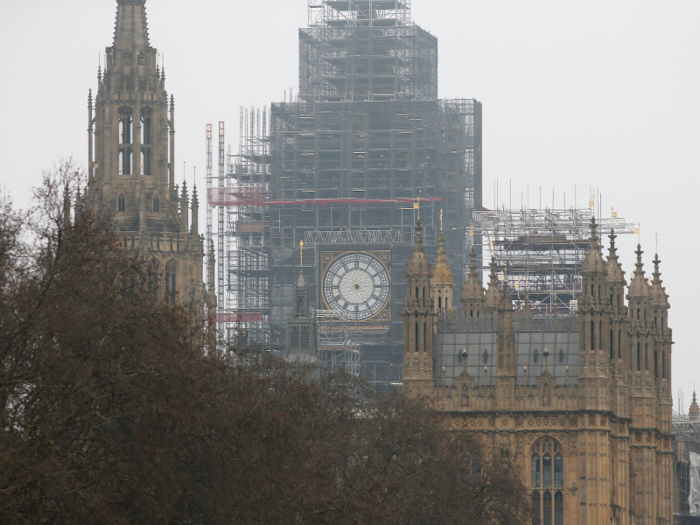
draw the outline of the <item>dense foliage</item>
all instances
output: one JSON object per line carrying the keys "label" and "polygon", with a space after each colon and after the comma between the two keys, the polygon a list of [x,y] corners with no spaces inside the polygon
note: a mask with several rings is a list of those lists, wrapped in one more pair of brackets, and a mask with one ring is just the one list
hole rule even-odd
{"label": "dense foliage", "polygon": [[260,353],[221,349],[215,357],[204,351],[203,323],[188,312],[165,303],[153,289],[147,266],[120,248],[119,241],[88,211],[71,220],[62,195],[76,191],[68,164],[37,191],[37,208],[27,213],[16,212],[6,203],[0,212],[0,523],[25,524],[336,524],[523,523],[523,488],[506,455],[484,450],[473,436],[444,431],[440,415],[422,403],[395,396],[378,397],[356,379],[341,374],[329,375],[319,382],[306,381],[304,374]]}

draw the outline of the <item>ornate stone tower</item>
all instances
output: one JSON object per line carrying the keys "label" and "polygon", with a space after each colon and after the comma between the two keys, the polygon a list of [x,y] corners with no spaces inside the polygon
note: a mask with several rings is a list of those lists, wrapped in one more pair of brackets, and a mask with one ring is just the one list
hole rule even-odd
{"label": "ornate stone tower", "polygon": [[478,273],[477,266],[477,255],[473,243],[470,254],[470,269],[469,276],[462,289],[461,294],[460,301],[462,305],[462,314],[463,318],[480,318],[484,310],[485,292]]}
{"label": "ornate stone tower", "polygon": [[320,363],[317,348],[317,333],[315,319],[309,304],[309,288],[301,272],[295,286],[295,298],[292,316],[288,323],[287,336],[287,360],[295,365],[308,368],[308,372],[313,379],[320,377]]}
{"label": "ornate stone tower", "polygon": [[404,391],[415,395],[428,394],[432,391],[434,383],[433,340],[434,311],[431,293],[431,285],[432,269],[424,250],[422,239],[422,227],[418,219],[415,231],[415,244],[413,253],[407,265],[406,275],[408,292],[404,300],[402,313],[404,322]]}
{"label": "ornate stone tower", "polygon": [[192,201],[192,222],[189,221],[189,197],[184,183],[180,194],[174,178],[174,98],[165,91],[165,73],[158,65],[156,48],[150,46],[144,0],[117,0],[117,15],[113,46],[106,48],[104,72],[98,71],[98,91],[93,104],[91,92],[88,101],[88,119],[89,187],[85,202],[106,219],[124,240],[124,247],[137,253],[150,263],[168,300],[200,309],[206,300],[202,278],[203,242],[198,231],[198,199],[195,186]]}

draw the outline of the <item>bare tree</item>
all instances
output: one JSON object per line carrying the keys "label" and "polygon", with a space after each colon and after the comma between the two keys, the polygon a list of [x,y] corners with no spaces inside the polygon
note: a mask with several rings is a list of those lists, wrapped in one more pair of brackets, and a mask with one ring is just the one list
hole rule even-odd
{"label": "bare tree", "polygon": [[446,431],[441,415],[419,401],[377,395],[358,379],[339,373],[313,383],[281,361],[235,348],[211,358],[203,353],[200,321],[152,293],[148,266],[122,249],[118,238],[88,211],[71,212],[82,183],[67,163],[37,191],[38,208],[22,216],[5,205],[0,214],[0,523],[101,524],[333,524],[524,523],[526,497],[522,485],[505,454],[491,454],[471,435]]}

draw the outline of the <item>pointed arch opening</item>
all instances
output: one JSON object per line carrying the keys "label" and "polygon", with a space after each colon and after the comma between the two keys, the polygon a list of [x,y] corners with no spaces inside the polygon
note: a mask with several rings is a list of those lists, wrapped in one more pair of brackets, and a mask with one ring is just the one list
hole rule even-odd
{"label": "pointed arch opening", "polygon": [[563,448],[558,441],[547,436],[538,440],[533,446],[531,453],[531,470],[532,512],[533,524],[564,525],[564,459]]}
{"label": "pointed arch opening", "polygon": [[133,139],[133,109],[125,106],[118,109],[119,117],[119,142],[120,146],[119,153],[119,175],[128,175],[132,174],[133,156],[133,149],[131,146]]}
{"label": "pointed arch opening", "polygon": [[178,265],[176,261],[172,260],[167,263],[165,271],[165,291],[166,301],[173,304],[176,302],[177,292],[177,283]]}
{"label": "pointed arch opening", "polygon": [[153,112],[150,107],[144,107],[141,111],[141,162],[141,175],[152,175],[152,154],[153,132],[152,118]]}
{"label": "pointed arch opening", "polygon": [[157,299],[160,284],[161,266],[160,262],[154,258],[149,262],[148,275],[148,282],[149,288],[154,298]]}
{"label": "pointed arch opening", "polygon": [[160,207],[159,196],[156,194],[153,199],[153,212],[155,213],[159,213],[160,211]]}
{"label": "pointed arch opening", "polygon": [[126,202],[125,198],[123,194],[120,194],[117,200],[117,206],[118,212],[125,212],[126,206]]}
{"label": "pointed arch opening", "polygon": [[416,322],[414,326],[414,344],[415,352],[419,352],[419,334],[418,323]]}

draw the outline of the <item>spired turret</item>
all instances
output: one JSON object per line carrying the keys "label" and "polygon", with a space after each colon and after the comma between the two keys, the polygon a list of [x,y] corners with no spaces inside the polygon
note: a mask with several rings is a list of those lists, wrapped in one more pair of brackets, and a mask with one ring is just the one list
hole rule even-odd
{"label": "spired turret", "polygon": [[609,299],[610,320],[609,347],[609,356],[614,365],[617,376],[626,372],[627,352],[622,351],[628,347],[627,328],[627,309],[624,302],[625,289],[627,284],[618,257],[615,242],[616,236],[613,229],[611,229],[609,255],[606,264],[607,275],[606,280]]}
{"label": "spired turret", "polygon": [[654,321],[650,323],[650,330],[654,332],[651,341],[653,348],[653,355],[649,355],[653,360],[653,373],[656,386],[659,406],[659,411],[657,415],[658,425],[662,432],[666,434],[672,434],[672,409],[673,401],[671,391],[672,370],[671,366],[672,344],[673,346],[672,331],[668,326],[668,312],[670,305],[667,294],[661,280],[660,261],[657,252],[654,259],[654,270],[651,288],[651,315]]}
{"label": "spired turret", "polygon": [[293,313],[288,323],[287,330],[287,352],[286,360],[302,370],[307,378],[315,380],[320,379],[320,361],[317,348],[317,327],[314,316],[311,310],[309,300],[309,288],[301,270],[295,286],[295,299]]}
{"label": "spired turret", "polygon": [[470,265],[469,276],[462,289],[460,301],[462,306],[462,316],[465,318],[479,318],[483,314],[485,306],[485,291],[482,285],[476,262],[477,255],[473,244],[470,253]]}
{"label": "spired turret", "polygon": [[497,266],[495,258],[493,256],[490,265],[489,284],[484,299],[485,312],[496,312],[502,299],[497,275]]}
{"label": "spired turret", "polygon": [[430,293],[431,289],[432,269],[424,250],[422,239],[422,227],[419,219],[415,228],[415,244],[413,252],[407,266],[405,276],[407,280],[407,295],[403,302],[402,314],[404,319],[404,391],[410,395],[421,395],[430,393],[434,383],[433,346],[434,326],[435,318],[433,300]]}
{"label": "spired turret", "polygon": [[669,298],[662,284],[661,276],[659,268],[660,260],[657,253],[654,259],[654,270],[651,291],[651,303],[654,310],[666,310],[670,308]]}
{"label": "spired turret", "polygon": [[437,333],[437,316],[444,315],[455,316],[456,310],[453,306],[453,298],[455,285],[452,273],[447,261],[445,246],[445,239],[444,232],[441,230],[439,238],[439,248],[436,263],[433,271],[431,283],[431,294],[433,302],[433,311],[435,315],[434,332]]}
{"label": "spired turret", "polygon": [[631,353],[630,358],[631,372],[641,374],[649,371],[649,342],[648,322],[651,312],[651,287],[646,278],[643,268],[641,244],[637,246],[637,260],[635,270],[631,280],[627,295],[630,330]]}
{"label": "spired turret", "polygon": [[596,220],[591,218],[591,234],[588,249],[582,265],[582,292],[578,306],[579,328],[579,385],[581,386],[580,405],[582,409],[593,410],[611,410],[609,391],[611,375],[609,353],[610,308],[606,281],[608,273],[598,240]]}
{"label": "spired turret", "polygon": [[696,421],[700,420],[700,407],[697,402],[696,391],[693,392],[692,402],[689,409],[689,421]]}
{"label": "spired turret", "polygon": [[594,216],[591,221],[591,235],[587,252],[582,265],[582,292],[579,304],[580,340],[580,355],[594,358],[583,361],[589,366],[581,366],[580,371],[585,373],[588,369],[606,367],[608,362],[600,363],[598,353],[603,350],[607,350],[609,343],[605,337],[609,323],[606,315],[609,311],[609,304],[607,300],[607,280],[608,270],[602,256],[597,234],[597,226]]}

